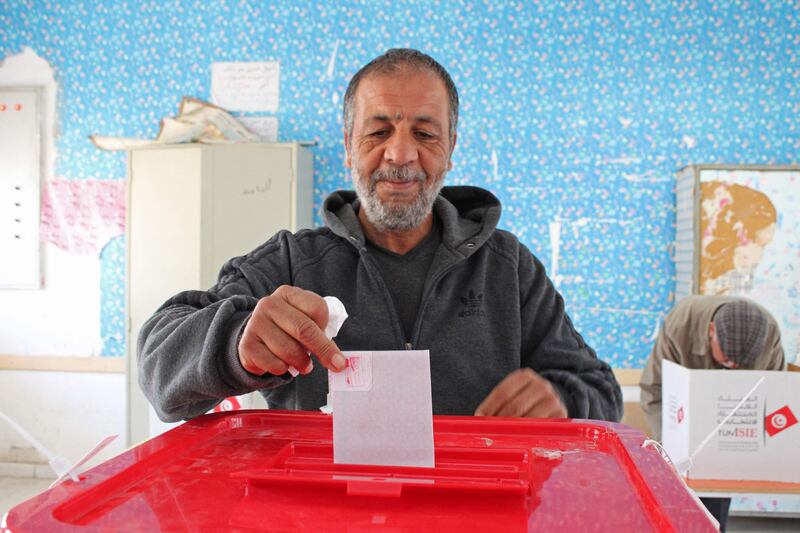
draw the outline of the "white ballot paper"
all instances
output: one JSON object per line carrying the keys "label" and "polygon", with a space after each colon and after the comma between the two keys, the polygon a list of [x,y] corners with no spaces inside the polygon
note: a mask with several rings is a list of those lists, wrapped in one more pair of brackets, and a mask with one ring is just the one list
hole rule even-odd
{"label": "white ballot paper", "polygon": [[337,373],[329,372],[329,402],[333,412],[334,464],[361,464],[428,467],[434,467],[434,454],[429,350],[403,350],[398,351],[370,351],[344,352],[348,364],[344,371]]}

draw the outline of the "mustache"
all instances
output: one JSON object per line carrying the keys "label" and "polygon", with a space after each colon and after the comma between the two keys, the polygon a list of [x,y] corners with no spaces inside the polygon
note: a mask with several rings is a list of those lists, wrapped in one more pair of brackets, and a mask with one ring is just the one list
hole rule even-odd
{"label": "mustache", "polygon": [[413,170],[405,166],[400,167],[392,167],[387,170],[376,169],[370,177],[370,184],[371,188],[374,188],[376,183],[380,181],[407,182],[419,181],[424,183],[427,178],[427,173],[422,170]]}

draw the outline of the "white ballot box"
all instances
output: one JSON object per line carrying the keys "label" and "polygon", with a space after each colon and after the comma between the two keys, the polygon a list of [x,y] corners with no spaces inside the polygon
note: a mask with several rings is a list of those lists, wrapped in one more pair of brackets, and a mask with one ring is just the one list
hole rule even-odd
{"label": "white ballot box", "polygon": [[718,429],[693,460],[687,475],[690,479],[749,480],[800,483],[800,462],[797,457],[800,444],[800,373],[787,371],[715,370],[692,370],[665,360],[662,371],[662,426],[663,446],[674,462],[680,463],[690,457],[711,432],[741,401],[760,379],[764,380],[723,426]]}

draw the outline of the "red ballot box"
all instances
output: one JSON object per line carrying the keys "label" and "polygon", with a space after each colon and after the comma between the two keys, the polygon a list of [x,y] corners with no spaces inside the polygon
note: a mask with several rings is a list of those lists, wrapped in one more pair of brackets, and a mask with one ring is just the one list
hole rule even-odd
{"label": "red ballot box", "polygon": [[331,417],[320,413],[252,410],[217,413],[197,418],[140,445],[86,472],[77,483],[68,480],[10,510],[5,527],[12,532],[61,531],[430,531],[614,531],[703,532],[715,530],[706,513],[656,449],[644,445],[643,433],[623,425],[596,421],[434,416],[435,468],[333,464]]}

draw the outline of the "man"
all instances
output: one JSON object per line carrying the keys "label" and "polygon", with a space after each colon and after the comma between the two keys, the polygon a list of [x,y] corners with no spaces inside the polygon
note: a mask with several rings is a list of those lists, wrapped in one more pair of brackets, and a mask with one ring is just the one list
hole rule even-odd
{"label": "man", "polygon": [[678,302],[665,319],[650,357],[647,362],[640,381],[641,394],[640,401],[654,438],[661,441],[661,377],[662,361],[667,360],[692,369],[726,369],[781,370],[785,364],[779,329],[775,320],[763,307],[748,299],[725,296],[710,295],[706,296],[690,296]]}
{"label": "man", "polygon": [[[662,402],[661,383],[662,361],[667,360],[692,369],[730,369],[781,370],[784,365],[784,355],[780,339],[780,334],[776,321],[763,307],[748,299],[724,296],[690,296],[680,301],[666,317],[640,381],[642,407],[655,439],[661,441],[661,422]],[[720,523],[721,531],[725,531],[731,498],[701,498],[704,504]]]}
{"label": "man", "polygon": [[[620,419],[622,394],[610,368],[586,345],[565,314],[563,301],[545,274],[543,266],[512,234],[496,229],[501,207],[494,195],[475,187],[441,187],[457,140],[458,94],[449,74],[435,60],[415,50],[393,49],[372,61],[353,76],[344,98],[344,145],[356,192],[342,191],[331,194],[322,206],[326,228],[280,233],[246,256],[235,258],[224,265],[217,284],[208,291],[186,291],[167,301],[143,327],[138,341],[140,384],[163,421],[174,421],[201,415],[225,397],[259,389],[272,408],[315,410],[326,403],[327,370],[342,371],[346,362],[340,350],[430,349],[433,409],[436,414]],[[328,319],[324,295],[338,296],[350,315],[333,342],[322,333]],[[301,372],[295,379],[286,371],[292,366]]]}

